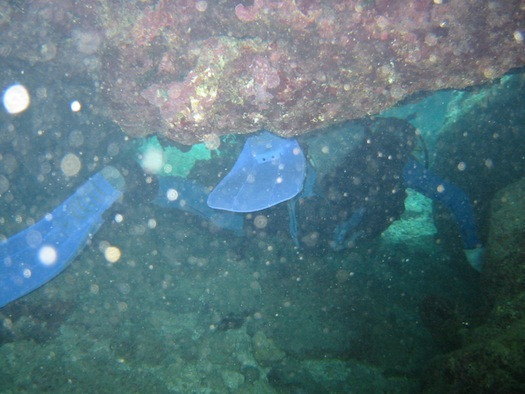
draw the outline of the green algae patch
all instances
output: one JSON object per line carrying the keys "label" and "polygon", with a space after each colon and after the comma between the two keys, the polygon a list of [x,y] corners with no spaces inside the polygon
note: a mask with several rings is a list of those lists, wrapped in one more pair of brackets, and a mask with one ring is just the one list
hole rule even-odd
{"label": "green algae patch", "polygon": [[145,172],[160,176],[176,176],[186,178],[198,160],[207,160],[211,159],[211,151],[202,143],[193,145],[189,151],[184,152],[173,146],[163,147],[156,136],[140,140],[137,144],[137,160]]}

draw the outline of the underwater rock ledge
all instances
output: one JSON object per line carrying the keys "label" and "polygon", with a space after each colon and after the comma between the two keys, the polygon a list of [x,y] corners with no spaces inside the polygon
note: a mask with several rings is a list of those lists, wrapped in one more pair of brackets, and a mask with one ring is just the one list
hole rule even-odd
{"label": "underwater rock ledge", "polygon": [[130,136],[140,136],[155,133],[187,145],[229,133],[249,133],[266,128],[288,138],[337,122],[378,113],[414,93],[449,88],[461,88],[493,81],[511,69],[525,65],[525,8],[520,0],[499,2],[410,0],[382,1],[354,0],[342,2],[313,0],[200,1],[180,0],[141,1],[60,0],[52,2],[14,2],[3,5],[0,32],[10,39],[0,44],[0,53],[21,59],[31,64],[54,64],[57,76],[73,78],[88,75],[96,82],[108,105],[106,112]]}

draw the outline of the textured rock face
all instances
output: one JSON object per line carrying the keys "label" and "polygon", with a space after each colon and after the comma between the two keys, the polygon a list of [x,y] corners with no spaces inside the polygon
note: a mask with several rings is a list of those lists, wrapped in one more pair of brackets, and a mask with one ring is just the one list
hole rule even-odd
{"label": "textured rock face", "polygon": [[525,251],[523,247],[525,243],[525,177],[519,181],[508,186],[496,194],[493,199],[488,244],[489,257],[483,275],[486,288],[492,298],[507,298],[525,292]]}
{"label": "textured rock face", "polygon": [[[293,1],[255,0],[251,5],[233,2],[208,2],[204,12],[192,1],[162,2],[137,14],[131,34],[123,35],[121,31],[114,40],[117,56],[108,57],[103,79],[108,81],[111,113],[127,133],[138,135],[156,131],[176,141],[190,143],[203,139],[205,134],[247,133],[266,128],[285,136],[297,135],[319,127],[323,124],[365,116],[389,107],[413,92],[451,87],[462,87],[490,80],[525,61],[525,54],[518,30],[525,11],[519,9],[519,2],[483,3],[476,1],[435,3],[431,1]],[[155,121],[153,130],[135,122],[137,116]],[[134,80],[137,85],[129,86],[129,80]]]}
{"label": "textured rock face", "polygon": [[525,388],[525,354],[523,350],[525,334],[525,269],[523,265],[524,253],[523,247],[525,240],[525,179],[521,179],[496,193],[492,201],[489,237],[487,246],[488,258],[482,276],[484,292],[494,303],[483,324],[467,332],[464,341],[464,346],[455,351],[436,357],[427,371],[423,392],[431,393],[454,392],[523,392]]}
{"label": "textured rock face", "polygon": [[265,334],[261,331],[258,331],[254,336],[252,340],[252,344],[254,349],[254,356],[257,361],[262,365],[268,366],[273,364],[281,360],[285,357],[285,353],[275,345],[272,339],[267,338]]}
{"label": "textured rock face", "polygon": [[500,76],[511,68],[525,64],[524,33],[525,10],[520,0],[497,1],[368,0],[330,1],[312,0],[133,1],[127,2],[80,0],[48,3],[40,1],[29,3],[22,13],[19,7],[4,5],[6,20],[0,20],[1,36],[12,38],[16,45],[3,43],[0,52],[35,62],[51,60],[71,65],[72,73],[88,72],[99,82],[107,99],[109,114],[128,134],[135,136],[156,133],[186,144],[210,138],[209,134],[247,133],[266,128],[285,136],[297,135],[333,122],[365,116],[389,107],[414,92],[454,87],[458,88],[489,81]]}

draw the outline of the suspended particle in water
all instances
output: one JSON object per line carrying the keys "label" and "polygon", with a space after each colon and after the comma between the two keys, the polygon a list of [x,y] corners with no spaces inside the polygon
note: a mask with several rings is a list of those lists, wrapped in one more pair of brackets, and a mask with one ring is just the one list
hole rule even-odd
{"label": "suspended particle in water", "polygon": [[117,156],[120,151],[120,148],[118,144],[116,143],[110,143],[107,148],[107,152],[109,156]]}
{"label": "suspended particle in water", "polygon": [[464,171],[466,168],[466,163],[462,161],[463,162],[458,163],[457,167],[459,171]]}
{"label": "suspended particle in water", "polygon": [[154,174],[161,172],[164,164],[164,154],[162,149],[158,149],[154,147],[147,149],[142,156],[141,165],[146,172]]}
{"label": "suspended particle in water", "polygon": [[119,283],[118,282],[117,287],[121,294],[127,295],[128,294],[131,292],[131,287],[129,283]]}
{"label": "suspended particle in water", "polygon": [[208,6],[208,4],[207,2],[203,0],[200,0],[195,3],[195,5],[196,9],[200,12],[205,12]]}
{"label": "suspended particle in water", "polygon": [[75,100],[70,103],[70,107],[72,112],[78,112],[80,111],[82,107],[81,103],[77,100]]}
{"label": "suspended particle in water", "polygon": [[28,246],[32,248],[36,248],[40,245],[42,244],[43,238],[43,237],[40,231],[30,229],[26,235],[25,240]]}
{"label": "suspended particle in water", "polygon": [[268,218],[264,215],[257,215],[254,219],[254,224],[256,228],[261,229],[265,228],[266,227],[268,222]]}
{"label": "suspended particle in water", "polygon": [[175,189],[168,189],[167,193],[166,191],[166,196],[169,201],[173,201],[177,200],[179,195],[177,190]]}
{"label": "suspended particle in water", "polygon": [[6,89],[3,95],[3,103],[4,107],[8,113],[13,114],[18,114],[24,111],[29,107],[30,103],[30,95],[26,87],[20,84],[15,84]]}
{"label": "suspended particle in water", "polygon": [[98,246],[99,251],[103,252],[102,253],[110,246],[111,246],[109,242],[104,240],[100,242]]}
{"label": "suspended particle in water", "polygon": [[251,289],[260,293],[262,292],[262,288],[259,281],[255,280],[254,280],[250,283],[250,287]]}
{"label": "suspended particle in water", "polygon": [[81,162],[79,158],[75,154],[71,153],[64,155],[60,165],[62,171],[65,175],[69,177],[74,176],[78,174],[81,168]]}
{"label": "suspended particle in water", "polygon": [[523,43],[525,40],[525,35],[522,31],[518,30],[516,30],[515,32],[514,30],[513,36],[516,42],[521,43]]}
{"label": "suspended particle in water", "polygon": [[39,251],[39,259],[44,265],[49,266],[55,264],[58,256],[55,248],[49,245],[44,245]]}
{"label": "suspended particle in water", "polygon": [[108,246],[104,251],[104,255],[107,261],[111,263],[115,263],[119,260],[121,256],[121,252],[119,248],[114,246]]}
{"label": "suspended particle in water", "polygon": [[219,148],[221,143],[221,141],[218,135],[211,133],[212,134],[207,134],[203,136],[203,141],[205,145],[208,150],[215,150]]}

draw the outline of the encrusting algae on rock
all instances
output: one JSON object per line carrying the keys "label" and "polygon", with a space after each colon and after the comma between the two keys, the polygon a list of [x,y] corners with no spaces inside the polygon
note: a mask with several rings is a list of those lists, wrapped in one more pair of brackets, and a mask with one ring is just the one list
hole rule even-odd
{"label": "encrusting algae on rock", "polygon": [[412,0],[408,1],[372,1],[360,0],[340,1],[272,0],[208,2],[204,1],[176,0],[114,2],[94,0],[59,1],[31,3],[22,10],[13,5],[4,6],[9,23],[0,24],[0,31],[17,43],[17,51],[8,46],[1,50],[30,63],[46,63],[48,75],[89,76],[96,81],[107,104],[107,113],[130,137],[155,133],[184,144],[197,143],[212,131],[218,135],[254,132],[265,128],[288,138],[334,123],[378,113],[414,93],[450,88],[461,88],[492,81],[510,70],[525,65],[523,30],[525,10],[519,0],[501,2]]}

